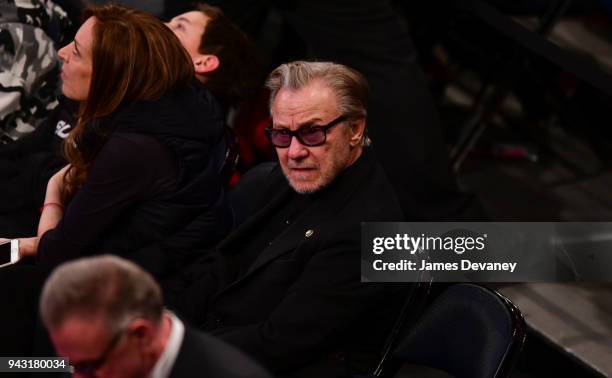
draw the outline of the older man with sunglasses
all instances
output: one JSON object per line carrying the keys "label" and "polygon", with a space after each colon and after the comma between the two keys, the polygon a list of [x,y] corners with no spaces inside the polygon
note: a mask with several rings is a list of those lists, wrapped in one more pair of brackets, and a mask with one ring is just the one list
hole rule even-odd
{"label": "older man with sunglasses", "polygon": [[254,183],[250,196],[259,203],[258,210],[217,247],[217,251],[188,271],[163,285],[169,302],[179,315],[244,351],[278,376],[333,377],[369,372],[395,315],[394,306],[401,302],[396,295],[399,287],[360,283],[360,221],[400,221],[403,217],[391,185],[367,148],[366,121],[367,84],[361,75],[348,67],[332,63],[293,62],[279,67],[269,75],[267,85],[271,92],[271,125],[266,132],[278,155],[280,165]]}
{"label": "older man with sunglasses", "polygon": [[[271,111],[273,122],[266,132],[278,155],[281,168],[289,183],[296,192],[303,194],[314,193],[329,185],[339,174],[353,164],[362,155],[362,147],[368,139],[365,133],[365,109],[350,103],[351,98],[343,98],[336,95],[334,88],[321,78],[312,79],[312,82],[300,88],[280,87],[283,74],[290,80],[291,66],[282,66],[278,76],[272,76],[269,81],[273,99]],[[294,69],[307,71],[296,63]],[[314,69],[326,66],[313,63]],[[345,75],[354,74],[351,70],[346,70]],[[355,75],[353,79],[357,83],[359,76]],[[361,89],[355,85],[355,90]],[[346,83],[347,86],[354,83]]]}

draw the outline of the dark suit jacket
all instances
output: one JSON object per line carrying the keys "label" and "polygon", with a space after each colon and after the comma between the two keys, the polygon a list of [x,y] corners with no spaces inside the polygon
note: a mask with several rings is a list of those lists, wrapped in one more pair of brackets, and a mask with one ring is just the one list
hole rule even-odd
{"label": "dark suit jacket", "polygon": [[[265,181],[267,188],[257,188],[253,195],[260,193],[264,206],[217,247],[227,269],[220,279],[221,290],[207,303],[206,316],[197,320],[207,330],[241,349],[271,371],[278,374],[293,373],[309,365],[341,361],[344,366],[364,363],[363,353],[375,354],[386,335],[386,331],[394,315],[398,285],[368,284],[360,283],[360,250],[361,242],[360,221],[399,221],[403,219],[399,204],[385,175],[370,153],[364,152],[360,159],[339,175],[331,185],[318,193],[314,202],[261,252],[244,275],[238,278],[231,273],[235,261],[240,259],[236,252],[249,243],[255,233],[266,227],[266,223],[275,216],[278,206],[298,196],[288,185],[279,168],[273,170]],[[205,300],[201,297],[192,300]]]}
{"label": "dark suit jacket", "polygon": [[185,331],[185,335],[176,360],[170,374],[170,378],[188,378],[195,377],[218,378],[271,378],[271,376],[261,367],[249,358],[235,348],[224,342],[186,327]]}

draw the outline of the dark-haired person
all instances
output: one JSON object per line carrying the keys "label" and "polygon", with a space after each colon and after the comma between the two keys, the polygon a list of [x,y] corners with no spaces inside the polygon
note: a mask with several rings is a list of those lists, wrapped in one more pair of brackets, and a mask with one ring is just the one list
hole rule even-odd
{"label": "dark-haired person", "polygon": [[[362,72],[370,84],[371,93],[368,118],[370,137],[376,142],[374,149],[397,194],[407,219],[415,221],[486,219],[475,196],[460,191],[450,164],[442,126],[424,74],[419,62],[406,21],[398,7],[403,7],[403,2],[388,0],[303,0],[281,1],[259,0],[208,0],[220,7],[248,33],[256,37],[269,37],[270,31],[264,27],[271,7],[275,10],[276,24],[286,25],[278,37],[287,51],[281,60],[301,58],[336,62],[350,66]],[[192,0],[166,0],[165,15],[170,16],[185,9]],[[271,38],[257,38],[263,42],[270,42]],[[396,151],[403,151],[399,157]]]}
{"label": "dark-haired person", "polygon": [[162,281],[167,305],[185,319],[243,351],[277,376],[326,377],[348,377],[369,372],[393,321],[403,286],[360,282],[361,221],[402,221],[403,216],[392,187],[368,146],[370,142],[366,135],[367,83],[361,74],[348,67],[328,62],[297,62],[280,65],[268,76],[267,87],[271,91],[270,112],[273,120],[267,134],[277,153],[279,164],[250,188],[256,211],[210,253],[177,276]]}
{"label": "dark-haired person", "polygon": [[[224,136],[224,112],[209,91],[195,81],[192,61],[173,33],[154,17],[123,7],[110,5],[86,10],[83,23],[72,43],[60,50],[59,54],[64,63],[62,70],[62,90],[65,96],[80,102],[78,123],[66,140],[64,151],[69,164],[49,180],[37,237],[19,239],[20,256],[35,256],[38,264],[49,267],[77,257],[104,252],[126,255],[159,277],[175,269],[193,257],[188,247],[213,245],[231,229],[231,214],[217,170],[219,164],[214,157]],[[149,247],[163,242],[166,237],[174,237],[175,250]],[[198,219],[198,232],[180,232]]]}
{"label": "dark-haired person", "polygon": [[[257,50],[253,44],[241,30],[216,7],[200,4],[196,10],[176,17],[170,22],[166,24],[175,34],[192,59],[195,78],[202,83],[213,96],[221,105],[223,111],[235,106],[241,101],[250,96],[260,87],[263,80],[260,61]],[[43,202],[47,180],[66,163],[61,154],[61,146],[76,124],[75,114],[78,109],[78,102],[62,97],[62,108],[32,135],[12,144],[10,149],[0,147],[0,172],[5,164],[8,167],[20,166],[20,172],[2,194],[4,202],[0,207],[0,236],[15,237],[36,231],[40,208]],[[192,245],[186,245],[182,242],[184,233],[193,235],[209,221],[204,213],[201,219],[182,229],[174,236],[165,240],[164,245],[156,244],[148,246],[149,251],[139,253],[150,253],[153,248],[157,254],[160,248],[180,250],[192,249],[197,241],[192,239]],[[223,145],[219,154],[224,156]]]}
{"label": "dark-haired person", "polygon": [[197,4],[194,10],[181,14],[171,19],[166,25],[174,32],[193,60],[196,78],[205,84],[208,90],[225,106],[232,106],[254,94],[259,88],[263,81],[261,65],[258,52],[255,46],[248,38],[219,8],[204,4]]}
{"label": "dark-haired person", "polygon": [[[54,216],[62,221],[42,238],[21,239],[22,247],[29,242],[32,254],[36,242],[40,243],[37,258],[42,265],[51,266],[64,259],[97,252],[112,252],[121,254],[122,248],[117,237],[124,238],[126,247],[130,243],[138,244],[127,257],[144,267],[158,279],[178,268],[224,234],[228,225],[227,210],[224,197],[211,204],[212,208],[198,208],[188,201],[190,192],[196,196],[190,199],[198,200],[220,189],[215,177],[209,182],[209,166],[193,170],[202,174],[189,183],[189,164],[203,162],[199,159],[209,153],[213,143],[217,143],[225,118],[218,109],[208,90],[199,89],[195,95],[186,85],[183,90],[165,94],[158,102],[138,101],[121,105],[112,118],[115,128],[91,165],[88,179],[63,210],[57,205],[44,206],[43,217]],[[149,198],[134,198],[134,186],[125,181],[121,186],[126,189],[122,198],[113,198],[113,193],[120,193],[122,188],[117,186],[122,180],[108,181],[108,187],[97,192],[108,196],[86,208],[75,206],[89,190],[103,160],[116,156],[105,154],[117,141],[122,142],[122,128],[138,127],[136,138],[145,139],[145,143],[164,152],[144,162],[137,172],[129,172],[130,168],[146,159],[137,148],[126,151],[122,148],[115,162],[120,165],[119,170],[106,172],[120,174],[122,178],[136,182],[151,175],[161,174],[160,170],[169,165],[176,168],[180,162],[169,158],[175,151],[186,160],[179,170],[184,173],[171,193],[160,192]],[[0,355],[31,355],[31,344],[36,302],[44,276],[38,266],[14,266],[0,269],[0,283],[20,289],[5,293],[4,301],[11,304],[11,309],[3,313],[2,321],[13,326],[1,328],[0,335]],[[172,39],[167,27],[147,16],[117,7],[110,7],[108,11],[131,23],[145,18],[168,43]],[[54,127],[54,144],[66,137],[74,126],[66,111]],[[236,45],[225,45],[218,39],[216,50],[220,68],[235,55],[218,52],[240,48],[249,41]],[[179,66],[204,82],[215,79],[220,71],[214,70],[202,75],[196,75],[194,61],[183,63],[182,58]],[[212,33],[218,23],[221,30],[232,30],[246,38],[237,28],[223,27],[223,23],[231,22],[226,18],[219,18],[217,23],[208,25],[207,31]],[[168,101],[177,107],[177,114],[161,114],[160,101]],[[124,50],[128,45],[120,41],[129,34],[120,32],[111,47]],[[167,59],[150,65],[140,64],[137,68],[165,69]],[[172,127],[159,135],[158,122],[172,122]],[[239,99],[241,96],[224,97],[223,88],[217,88],[212,97]],[[150,72],[145,80],[161,80],[161,75]],[[147,187],[139,185],[143,195],[163,181]],[[75,59],[73,44],[69,46],[67,59]],[[190,112],[198,117],[189,121],[190,127],[180,121],[190,117]],[[203,30],[193,29],[200,39],[207,38]],[[104,218],[109,224],[106,229],[97,229]],[[188,131],[194,133],[186,138],[174,134]],[[223,71],[223,75],[234,75],[236,71]],[[118,77],[109,79],[109,84],[118,82]],[[102,210],[105,201],[115,201]],[[170,159],[158,167],[159,159]],[[79,244],[71,242],[76,238],[85,243]],[[137,15],[137,20],[126,20],[132,15]],[[246,59],[244,64],[252,63],[253,59]],[[173,42],[169,47],[177,53]],[[184,98],[176,99],[184,91]],[[119,123],[122,119],[133,123]],[[133,117],[129,117],[132,110],[136,112]],[[128,64],[114,66],[119,69]],[[253,67],[244,67],[248,72]],[[145,112],[145,119],[139,116]]]}

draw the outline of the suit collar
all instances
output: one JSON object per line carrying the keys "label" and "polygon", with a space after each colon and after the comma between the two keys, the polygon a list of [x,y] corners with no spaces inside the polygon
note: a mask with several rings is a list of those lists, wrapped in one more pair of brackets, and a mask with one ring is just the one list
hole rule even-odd
{"label": "suit collar", "polygon": [[185,327],[181,320],[169,311],[164,313],[164,319],[167,315],[171,323],[171,327],[167,342],[163,352],[159,357],[148,378],[162,378],[170,376],[171,372],[175,369],[176,361],[183,346],[185,337]]}

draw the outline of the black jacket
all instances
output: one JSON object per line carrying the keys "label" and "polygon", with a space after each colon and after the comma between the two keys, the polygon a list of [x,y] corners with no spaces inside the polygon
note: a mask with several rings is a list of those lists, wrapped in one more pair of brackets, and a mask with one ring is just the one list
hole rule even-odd
{"label": "black jacket", "polygon": [[170,374],[169,378],[189,378],[197,376],[209,378],[272,378],[267,372],[248,357],[233,347],[222,341],[210,336],[186,327],[184,338],[175,362]]}
{"label": "black jacket", "polygon": [[[64,217],[57,227],[44,235],[39,245],[38,262],[51,266],[79,256],[105,252],[118,254],[135,261],[159,278],[190,262],[195,257],[196,252],[213,245],[224,237],[231,227],[232,219],[230,208],[218,172],[224,156],[224,122],[223,113],[214,99],[203,86],[195,85],[167,94],[157,101],[137,102],[124,107],[111,117],[112,138],[116,135],[132,136],[142,134],[155,138],[168,155],[168,162],[176,167],[173,189],[136,199],[128,204],[120,204],[126,209],[115,219],[106,222],[104,229],[91,231],[91,224],[96,225],[96,219],[87,218],[87,214],[71,214],[75,209],[81,189],[67,206]],[[82,224],[68,226],[63,223],[68,219],[78,219]],[[79,229],[92,235],[86,240],[79,236]],[[95,161],[88,177],[95,177]],[[144,166],[142,175],[156,168]],[[128,164],[133,157],[126,154],[124,161]],[[123,157],[116,157],[120,164]],[[140,179],[134,176],[135,183]]]}
{"label": "black jacket", "polygon": [[[373,356],[378,352],[399,301],[395,296],[398,286],[360,283],[361,221],[401,221],[403,216],[394,193],[382,170],[367,151],[357,161],[317,195],[313,203],[262,251],[244,274],[237,279],[235,268],[241,257],[235,254],[251,241],[254,233],[265,228],[267,223],[274,218],[278,205],[294,199],[298,194],[290,188],[280,169],[274,169],[266,179],[266,186],[260,190],[263,207],[219,245],[216,262],[201,265],[199,274],[192,269],[183,281],[191,287],[183,290],[171,289],[165,292],[190,298],[181,298],[185,304],[195,303],[188,311],[176,310],[184,317],[241,349],[275,374],[293,373],[314,364],[342,365],[346,372],[365,370],[369,366],[356,366],[368,361],[363,355]],[[220,291],[211,298],[207,297],[211,269],[216,276]],[[325,367],[326,373],[316,372],[313,376],[337,376]],[[201,282],[192,281],[199,275]]]}

